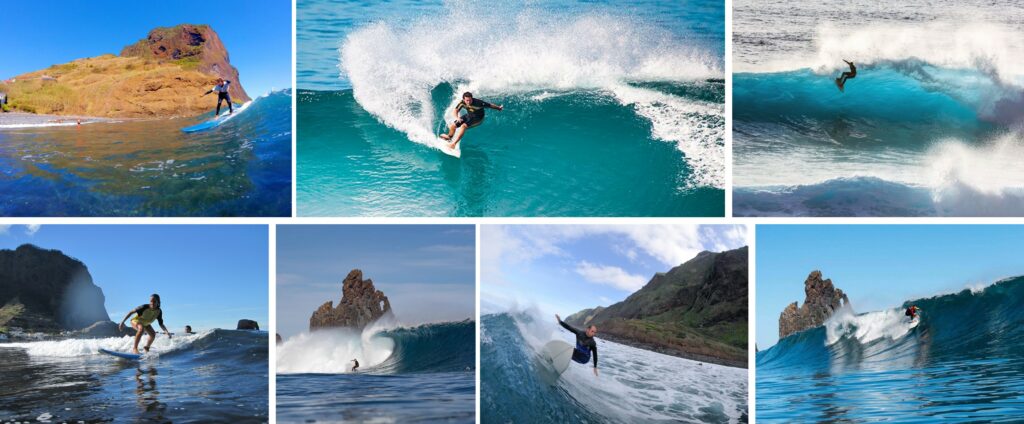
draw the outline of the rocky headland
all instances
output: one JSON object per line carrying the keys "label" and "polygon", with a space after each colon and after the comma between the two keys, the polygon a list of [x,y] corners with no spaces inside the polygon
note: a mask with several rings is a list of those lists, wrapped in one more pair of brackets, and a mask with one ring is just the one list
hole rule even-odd
{"label": "rocky headland", "polygon": [[388,298],[379,290],[374,287],[372,280],[368,279],[364,280],[362,271],[354,268],[345,278],[342,283],[342,298],[335,308],[333,301],[326,302],[314,311],[310,319],[310,331],[332,328],[349,328],[360,330],[392,310]]}
{"label": "rocky headland", "polygon": [[804,282],[805,290],[805,298],[803,306],[798,307],[798,303],[794,302],[788,305],[780,314],[779,325],[779,338],[781,339],[793,333],[820,326],[827,320],[839,309],[849,304],[849,299],[843,291],[835,287],[830,279],[822,279],[821,271],[815,270],[810,273]]}

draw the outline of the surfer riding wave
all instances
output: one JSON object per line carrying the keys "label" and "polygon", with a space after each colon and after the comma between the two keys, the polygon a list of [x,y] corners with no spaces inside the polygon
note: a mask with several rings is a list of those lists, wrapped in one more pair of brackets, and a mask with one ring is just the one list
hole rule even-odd
{"label": "surfer riding wave", "polygon": [[[462,101],[457,104],[452,113],[455,119],[448,125],[449,131],[445,134],[441,134],[439,137],[445,140],[450,140],[449,148],[454,149],[456,148],[464,135],[466,130],[480,125],[485,117],[485,109],[494,109],[500,111],[504,110],[502,105],[494,105],[488,102],[478,99],[474,99],[472,93],[467,91],[463,95]],[[459,111],[464,109],[468,112],[464,115],[460,116]]]}
{"label": "surfer riding wave", "polygon": [[598,360],[597,344],[594,338],[597,332],[597,327],[593,325],[588,326],[585,330],[576,329],[568,324],[561,320],[560,316],[556,314],[556,320],[562,327],[575,334],[576,338],[576,344],[572,356],[572,360],[581,364],[586,364],[593,356],[593,371],[596,377],[598,374],[598,370],[597,366]]}
{"label": "surfer riding wave", "polygon": [[159,294],[152,294],[149,303],[140,306],[129,312],[124,318],[119,325],[119,332],[123,330],[124,322],[135,313],[137,315],[131,319],[132,326],[136,331],[134,338],[132,353],[139,354],[138,346],[142,335],[145,332],[149,337],[143,349],[148,353],[156,336],[155,331],[151,324],[154,320],[158,322],[160,327],[167,336],[171,339],[171,334],[165,325],[163,321],[160,298]]}

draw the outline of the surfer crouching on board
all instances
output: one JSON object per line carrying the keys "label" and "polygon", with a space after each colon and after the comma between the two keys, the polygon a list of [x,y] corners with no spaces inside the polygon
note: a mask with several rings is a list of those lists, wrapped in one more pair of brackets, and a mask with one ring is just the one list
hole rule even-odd
{"label": "surfer crouching on board", "polygon": [[594,338],[597,332],[597,326],[591,325],[585,330],[579,330],[562,321],[557,313],[555,318],[559,324],[566,329],[575,334],[576,338],[576,344],[572,356],[572,360],[585,365],[593,356],[593,371],[596,377],[598,374],[597,364],[598,360],[596,340]]}
{"label": "surfer crouching on board", "polygon": [[138,346],[143,332],[147,333],[149,337],[144,349],[148,353],[156,335],[151,323],[156,320],[164,333],[170,338],[171,334],[164,324],[162,314],[160,307],[160,296],[157,294],[152,294],[148,304],[141,305],[128,313],[119,325],[119,332],[123,331],[124,323],[133,313],[137,315],[131,320],[132,326],[136,331],[132,353],[139,354]]}
{"label": "surfer crouching on board", "polygon": [[229,110],[229,114],[233,113],[232,101],[228,92],[231,81],[226,81],[222,78],[218,78],[215,86],[201,96],[202,97],[211,93],[216,92],[218,97],[215,116],[219,116],[222,101],[226,101]]}
{"label": "surfer crouching on board", "polygon": [[849,79],[855,78],[857,74],[856,68],[853,62],[847,61],[844,59],[843,61],[847,63],[850,69],[850,72],[843,72],[840,77],[835,80],[837,85],[841,92],[844,91],[845,82]]}
{"label": "surfer crouching on board", "polygon": [[[449,148],[455,149],[467,130],[481,124],[485,116],[485,109],[489,108],[502,111],[504,106],[498,105],[494,105],[482,100],[474,99],[471,92],[465,92],[463,95],[463,101],[457,104],[452,113],[455,119],[448,125],[449,130],[447,134],[441,134],[439,137],[445,140],[450,140]],[[460,116],[459,111],[464,108],[467,112],[465,115]]]}
{"label": "surfer crouching on board", "polygon": [[910,317],[910,321],[912,321],[917,317],[918,313],[921,309],[915,305],[911,305],[905,312],[905,315],[909,317]]}

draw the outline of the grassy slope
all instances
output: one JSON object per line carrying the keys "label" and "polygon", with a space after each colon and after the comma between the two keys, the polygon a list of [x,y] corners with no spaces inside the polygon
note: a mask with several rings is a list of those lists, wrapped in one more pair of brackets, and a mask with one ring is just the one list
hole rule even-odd
{"label": "grassy slope", "polygon": [[213,77],[196,71],[195,66],[188,58],[174,63],[162,63],[135,57],[104,56],[82,59],[16,77],[14,83],[0,84],[0,90],[8,92],[12,109],[33,113],[111,117],[153,117],[194,116],[211,110],[217,100],[215,96],[198,97],[213,85]]}

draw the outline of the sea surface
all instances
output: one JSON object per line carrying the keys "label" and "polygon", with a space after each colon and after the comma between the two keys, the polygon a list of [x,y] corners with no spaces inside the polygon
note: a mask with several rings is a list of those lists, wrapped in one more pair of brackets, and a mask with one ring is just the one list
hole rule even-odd
{"label": "sea surface", "polygon": [[[297,213],[304,216],[718,216],[724,215],[724,3],[720,1],[628,2],[537,1],[528,3],[424,2],[400,1],[375,3],[298,0],[298,78]],[[468,132],[461,145],[461,160],[439,152],[435,135],[445,128],[441,112],[453,106],[464,91],[472,91],[476,97],[505,107],[504,111],[488,110],[484,123]]]}
{"label": "sea surface", "polygon": [[[1005,279],[987,287],[909,301],[893,309],[857,314],[845,309],[833,316],[825,325],[790,335],[771,348],[757,353],[756,406],[758,422],[1020,422],[1024,405],[1024,308],[1024,277]],[[922,308],[919,320],[912,323],[904,312],[911,304]]]}
{"label": "sea surface", "polygon": [[[1018,1],[998,0],[880,2],[855,0],[838,4],[808,1],[777,3],[743,0],[735,2],[733,105],[734,215],[742,216],[1024,216],[1024,169],[1017,159],[1024,154],[1024,42],[1024,4]],[[843,59],[855,62],[859,74],[840,93],[833,80],[848,69]]]}
{"label": "sea surface", "polygon": [[693,361],[635,348],[601,339],[598,333],[599,376],[594,376],[591,364],[583,365],[572,362],[564,373],[553,382],[540,364],[540,351],[548,341],[559,339],[574,344],[574,336],[557,325],[553,320],[537,320],[530,314],[519,312],[483,314],[481,324],[481,423],[679,423],[748,423],[747,370]]}
{"label": "sea surface", "polygon": [[86,123],[80,126],[52,126],[0,128],[0,216],[289,216],[291,212],[291,90],[285,90],[258,97],[247,110],[216,128],[191,134],[183,133],[180,129],[212,118],[213,112],[199,117],[175,119]]}
{"label": "sea surface", "polygon": [[[380,323],[372,325],[362,332],[340,329],[298,334],[278,346],[276,398],[277,423],[324,422],[369,423],[390,422],[419,422],[475,423],[475,322],[467,321],[426,324],[415,327],[385,327]],[[361,365],[358,370],[352,371],[352,359],[357,359]]]}
{"label": "sea surface", "polygon": [[130,351],[133,338],[80,339],[15,343],[0,343],[0,422],[69,422],[109,422],[200,423],[217,422],[268,423],[269,409],[268,332],[217,329],[192,335],[158,336],[152,347],[152,353],[137,361],[124,360],[97,352],[99,348],[124,352]]}

